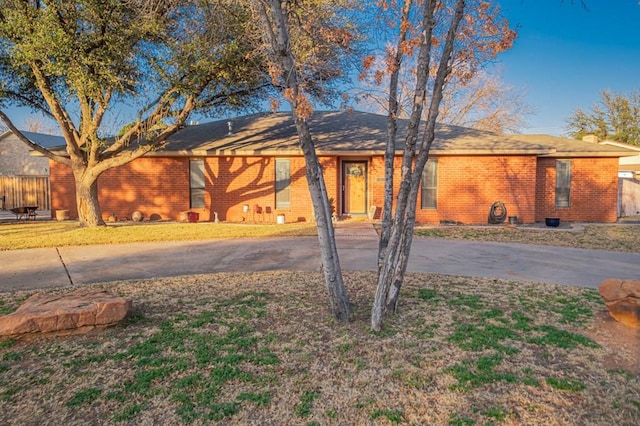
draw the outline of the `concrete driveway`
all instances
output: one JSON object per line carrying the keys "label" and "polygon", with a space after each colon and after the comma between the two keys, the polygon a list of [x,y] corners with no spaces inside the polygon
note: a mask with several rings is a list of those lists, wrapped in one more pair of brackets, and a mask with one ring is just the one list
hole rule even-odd
{"label": "concrete driveway", "polygon": [[[320,269],[318,240],[314,237],[217,240],[191,242],[139,243],[99,246],[66,247],[7,251],[0,251],[0,291],[26,290],[132,279],[143,279],[218,272],[283,270],[316,270]],[[512,279],[596,288],[604,278],[640,278],[640,254],[517,244],[475,242],[452,240],[416,238],[413,244],[408,271],[470,276]],[[336,235],[341,264],[344,270],[375,270],[378,238],[371,224],[354,228],[337,228]]]}

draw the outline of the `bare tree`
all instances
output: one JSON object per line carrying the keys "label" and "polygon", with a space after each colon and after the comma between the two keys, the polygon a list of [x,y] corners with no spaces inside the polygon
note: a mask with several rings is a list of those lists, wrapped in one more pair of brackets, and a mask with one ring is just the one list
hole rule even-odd
{"label": "bare tree", "polygon": [[[409,257],[415,224],[417,198],[423,172],[435,134],[435,127],[443,97],[444,86],[454,77],[464,82],[469,80],[478,70],[483,61],[494,57],[499,52],[511,47],[515,34],[500,16],[498,9],[486,1],[462,0],[449,1],[427,0],[420,2],[405,0],[395,9],[392,5],[385,9],[397,23],[398,34],[395,48],[389,49],[386,61],[390,84],[388,111],[388,138],[385,156],[385,192],[378,260],[378,280],[372,312],[371,325],[374,332],[381,329],[385,312],[396,311]],[[393,212],[393,172],[395,168],[396,136],[399,102],[398,82],[405,59],[416,55],[414,75],[414,88],[407,131],[400,164],[401,178]]]}
{"label": "bare tree", "polygon": [[439,117],[439,121],[443,123],[501,133],[516,133],[522,130],[526,125],[526,118],[534,114],[534,109],[526,103],[524,91],[511,86],[506,85],[498,75],[490,75],[482,71],[475,74],[465,85],[456,79],[448,83],[444,92]]}
{"label": "bare tree", "polygon": [[340,265],[331,216],[331,209],[326,189],[321,165],[317,157],[308,120],[314,113],[310,98],[327,95],[325,84],[342,73],[341,56],[349,51],[354,36],[337,19],[340,7],[337,3],[327,2],[306,3],[300,2],[282,2],[278,0],[252,0],[253,8],[261,24],[260,36],[264,44],[263,48],[269,60],[273,81],[290,105],[300,144],[305,160],[307,181],[313,205],[317,225],[322,264],[331,310],[335,319],[342,322],[349,321],[351,308]]}
{"label": "bare tree", "polygon": [[24,121],[24,126],[26,130],[35,133],[52,134],[56,134],[55,124],[41,115],[31,115],[26,117]]}
{"label": "bare tree", "polygon": [[[499,74],[489,74],[486,70],[481,70],[465,81],[454,77],[449,79],[443,91],[443,96],[438,117],[440,123],[472,128],[500,133],[517,133],[526,126],[526,118],[534,113],[534,108],[527,104],[525,91],[506,84]],[[385,72],[379,69],[380,73],[367,73],[356,90],[355,98],[357,103],[375,112],[388,113],[388,99],[389,75]],[[413,91],[411,84],[413,78],[412,69],[404,66],[399,77],[398,90],[398,118],[408,118],[411,112]],[[384,75],[382,82],[376,80],[376,76]],[[385,66],[378,61],[379,66]]]}

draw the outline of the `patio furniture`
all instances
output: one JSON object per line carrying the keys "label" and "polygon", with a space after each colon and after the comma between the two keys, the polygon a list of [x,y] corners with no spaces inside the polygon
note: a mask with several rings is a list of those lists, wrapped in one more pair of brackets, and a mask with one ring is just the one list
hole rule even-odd
{"label": "patio furniture", "polygon": [[36,206],[25,206],[21,207],[17,207],[10,210],[16,215],[16,220],[22,219],[29,220],[35,220],[37,215],[36,210],[39,208]]}

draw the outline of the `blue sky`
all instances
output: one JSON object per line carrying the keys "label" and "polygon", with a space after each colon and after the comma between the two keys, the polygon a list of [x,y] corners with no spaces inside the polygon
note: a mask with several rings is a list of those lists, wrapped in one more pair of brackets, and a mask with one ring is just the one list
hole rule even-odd
{"label": "blue sky", "polygon": [[[499,0],[503,13],[518,32],[518,37],[512,49],[500,55],[494,65],[501,74],[505,84],[525,90],[527,103],[535,109],[535,114],[528,118],[524,133],[565,134],[566,120],[577,107],[588,108],[599,99],[600,92],[606,89],[625,94],[640,89],[640,2],[636,0]],[[12,115],[19,127],[24,127],[24,117],[31,111],[11,109]]]}
{"label": "blue sky", "polygon": [[496,66],[501,70],[504,83],[525,89],[527,102],[536,109],[536,114],[528,119],[528,126],[523,133],[542,133],[560,135],[565,133],[566,120],[577,107],[588,108],[599,99],[600,92],[605,89],[627,94],[640,89],[640,5],[638,0],[584,0],[586,10],[580,0],[500,0],[503,14],[509,19],[511,26],[518,30],[518,37],[513,48],[499,56]]}

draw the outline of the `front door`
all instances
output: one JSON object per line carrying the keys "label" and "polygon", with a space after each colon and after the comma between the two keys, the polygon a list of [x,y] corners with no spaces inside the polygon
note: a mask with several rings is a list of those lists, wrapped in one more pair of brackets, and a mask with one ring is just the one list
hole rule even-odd
{"label": "front door", "polygon": [[342,204],[343,214],[352,215],[367,214],[367,161],[343,161],[342,166],[343,185]]}

